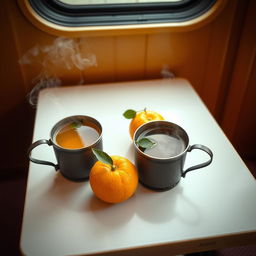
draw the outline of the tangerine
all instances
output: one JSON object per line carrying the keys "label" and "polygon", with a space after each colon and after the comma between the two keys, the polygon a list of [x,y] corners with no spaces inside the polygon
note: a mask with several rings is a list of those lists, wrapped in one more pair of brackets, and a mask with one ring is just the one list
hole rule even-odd
{"label": "tangerine", "polygon": [[159,120],[164,120],[163,116],[158,113],[154,111],[148,110],[143,110],[145,111],[138,112],[135,117],[131,120],[129,128],[130,135],[133,140],[133,138],[134,134],[138,127],[139,127],[145,123],[152,121]]}
{"label": "tangerine", "polygon": [[110,203],[119,203],[124,201],[131,197],[134,193],[138,185],[138,175],[136,167],[127,159],[123,157],[119,156],[111,156],[112,164],[109,164],[98,161],[95,163],[90,172],[89,180],[91,188],[96,196],[103,201]]}

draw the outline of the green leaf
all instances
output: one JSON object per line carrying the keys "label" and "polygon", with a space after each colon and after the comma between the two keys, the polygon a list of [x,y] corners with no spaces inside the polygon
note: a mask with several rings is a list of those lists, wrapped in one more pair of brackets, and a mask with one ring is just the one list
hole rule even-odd
{"label": "green leaf", "polygon": [[135,110],[129,109],[127,110],[123,113],[123,116],[128,119],[131,119],[135,117],[137,113]]}
{"label": "green leaf", "polygon": [[97,159],[102,162],[106,164],[108,164],[112,166],[113,166],[113,161],[111,157],[106,153],[98,149],[94,148],[92,148],[92,150]]}
{"label": "green leaf", "polygon": [[71,128],[75,129],[79,128],[83,125],[83,121],[81,120],[76,120],[70,124]]}
{"label": "green leaf", "polygon": [[148,138],[143,138],[137,141],[136,142],[137,145],[142,148],[147,149],[154,147],[157,143],[154,141]]}

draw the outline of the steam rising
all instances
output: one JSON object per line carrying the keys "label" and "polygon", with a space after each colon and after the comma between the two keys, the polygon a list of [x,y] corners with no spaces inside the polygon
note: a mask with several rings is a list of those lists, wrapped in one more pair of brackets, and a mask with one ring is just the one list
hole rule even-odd
{"label": "steam rising", "polygon": [[41,70],[37,77],[36,77],[31,81],[35,85],[29,94],[29,101],[31,105],[35,106],[37,103],[37,99],[39,91],[44,88],[55,87],[61,86],[62,83],[60,78],[54,73],[54,67],[60,67],[69,70],[76,69],[80,70],[81,77],[78,84],[84,84],[84,79],[82,71],[89,67],[97,66],[97,61],[95,55],[91,53],[87,53],[82,55],[80,49],[81,44],[85,42],[80,39],[74,39],[62,37],[59,37],[54,40],[52,44],[44,46],[37,45],[30,49],[23,55],[19,61],[20,65],[34,65],[36,64],[41,66]]}
{"label": "steam rising", "polygon": [[164,65],[162,68],[161,73],[162,77],[165,78],[175,78],[175,74],[172,72],[170,70],[168,65]]}
{"label": "steam rising", "polygon": [[34,80],[33,78],[33,84],[35,84],[35,85],[28,95],[28,98],[29,102],[32,106],[36,106],[39,92],[43,89],[45,88],[56,87],[61,86],[61,80],[57,77],[51,76],[45,72],[41,72]]}

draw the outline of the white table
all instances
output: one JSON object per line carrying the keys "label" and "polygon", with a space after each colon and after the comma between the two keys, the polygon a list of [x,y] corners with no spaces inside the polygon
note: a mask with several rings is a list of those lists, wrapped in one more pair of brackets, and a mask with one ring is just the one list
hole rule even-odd
{"label": "white table", "polygon": [[[37,256],[84,255],[169,255],[189,252],[204,251],[211,249],[252,243],[256,241],[256,184],[255,180],[203,103],[188,82],[184,79],[158,80],[45,89],[40,94],[35,124],[33,141],[40,139],[48,139],[51,128],[58,121],[67,116],[79,114],[92,116],[99,120],[103,127],[103,150],[112,155],[120,155],[134,160],[132,143],[128,131],[129,121],[121,115],[127,109],[141,110],[146,107],[161,113],[167,120],[177,123],[187,131],[190,137],[190,144],[200,143],[209,147],[214,153],[213,163],[208,167],[191,172],[173,189],[166,192],[154,192],[139,185],[135,195],[123,203],[112,205],[104,203],[95,198],[88,182],[77,183],[67,180],[49,166],[30,164],[21,237],[21,249],[23,254]],[[45,145],[33,150],[33,157],[56,162],[52,148]],[[188,154],[185,168],[203,161],[208,157],[202,152],[194,152]]]}

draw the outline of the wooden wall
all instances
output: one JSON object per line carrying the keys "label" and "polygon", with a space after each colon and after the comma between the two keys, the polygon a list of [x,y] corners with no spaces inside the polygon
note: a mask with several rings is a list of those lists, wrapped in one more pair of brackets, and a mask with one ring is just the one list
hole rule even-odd
{"label": "wooden wall", "polygon": [[221,124],[226,133],[242,156],[254,161],[256,160],[256,151],[255,147],[256,139],[256,113],[255,115],[256,107],[256,14],[256,1],[251,0],[249,4],[245,21],[243,27],[235,62],[233,68],[232,76],[230,82],[230,87],[226,98],[225,111],[223,112]]}
{"label": "wooden wall", "polygon": [[[168,69],[177,76],[186,78],[190,81],[218,121],[223,124],[226,133],[231,135],[230,131],[237,125],[229,127],[226,118],[229,111],[225,101],[231,102],[230,96],[235,79],[233,73],[238,51],[243,51],[239,45],[244,29],[244,24],[248,3],[254,1],[234,0],[229,0],[225,8],[215,19],[205,26],[186,32],[161,32],[156,29],[150,33],[145,32],[111,35],[85,36],[74,39],[82,56],[93,54],[97,60],[97,65],[85,69],[81,71],[75,67],[69,69],[54,65],[51,69],[56,77],[60,78],[63,85],[77,85],[81,78],[81,72],[85,84],[107,82],[161,78],[163,69]],[[1,80],[1,107],[0,111],[1,119],[1,132],[7,135],[3,140],[6,147],[2,154],[3,159],[1,168],[5,169],[26,167],[28,163],[26,153],[28,146],[31,142],[33,126],[34,109],[28,104],[27,96],[35,84],[34,80],[43,70],[42,62],[45,57],[42,52],[34,58],[31,64],[18,64],[23,56],[36,46],[41,47],[51,46],[57,38],[38,29],[28,21],[21,11],[16,1],[3,0],[1,4],[1,52],[2,59],[0,72]],[[239,113],[247,118],[247,106],[243,105],[246,109]],[[249,82],[242,85],[247,88]],[[224,116],[224,109],[228,113]]]}

